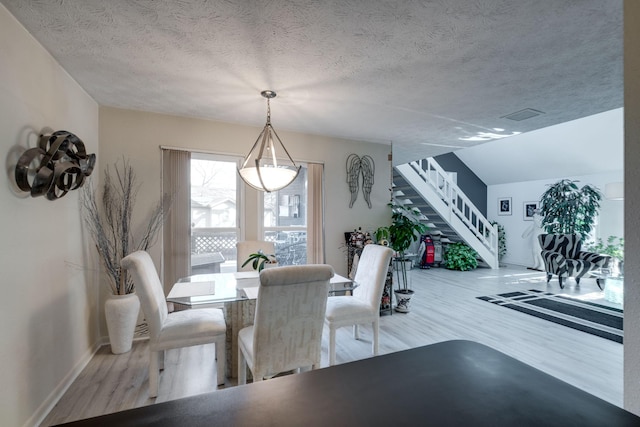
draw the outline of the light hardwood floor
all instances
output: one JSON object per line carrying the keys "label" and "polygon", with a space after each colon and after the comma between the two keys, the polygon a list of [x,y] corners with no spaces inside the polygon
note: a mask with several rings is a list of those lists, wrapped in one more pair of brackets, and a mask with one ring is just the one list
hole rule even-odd
{"label": "light hardwood floor", "polygon": [[[593,278],[584,278],[578,287],[571,278],[562,292],[555,277],[547,287],[544,273],[515,266],[507,266],[495,271],[483,268],[468,272],[458,272],[435,268],[428,270],[411,270],[410,275],[414,292],[410,314],[383,315],[380,322],[380,353],[384,354],[453,339],[473,340],[494,348],[618,406],[622,406],[623,370],[623,345],[479,300],[478,296],[518,290],[537,289],[567,294],[615,306],[603,301],[603,292],[598,289]],[[207,392],[216,389],[213,345],[168,351],[157,399],[148,399],[146,342],[135,342],[132,352],[121,355],[112,355],[108,346],[102,347],[89,364],[42,423],[46,426]],[[371,357],[371,328],[361,327],[361,341],[352,340],[351,328],[341,328],[337,335],[337,364]],[[328,334],[326,330],[323,339],[323,367],[328,365],[327,352]],[[224,387],[235,386],[234,380],[228,380]],[[393,366],[389,366],[389,375],[393,375]]]}

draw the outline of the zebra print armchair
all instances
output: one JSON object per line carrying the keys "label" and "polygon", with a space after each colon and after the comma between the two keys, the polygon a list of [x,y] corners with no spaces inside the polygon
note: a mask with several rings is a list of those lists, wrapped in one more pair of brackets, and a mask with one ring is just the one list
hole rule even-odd
{"label": "zebra print armchair", "polygon": [[[590,271],[600,268],[608,267],[611,261],[612,257],[591,252],[581,251],[581,236],[576,234],[540,234],[538,237],[547,275],[547,283],[549,283],[553,275],[557,275],[560,288],[564,288],[563,279],[569,277],[574,277],[578,285],[581,278]],[[598,288],[603,289],[599,279],[597,280]]]}

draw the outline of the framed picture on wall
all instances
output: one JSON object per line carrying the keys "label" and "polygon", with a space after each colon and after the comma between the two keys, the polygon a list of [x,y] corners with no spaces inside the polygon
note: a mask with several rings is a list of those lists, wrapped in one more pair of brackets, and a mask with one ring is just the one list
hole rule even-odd
{"label": "framed picture on wall", "polygon": [[535,201],[531,201],[533,202],[524,202],[523,205],[523,219],[527,221],[533,221],[536,210],[539,208],[539,202]]}
{"label": "framed picture on wall", "polygon": [[498,198],[498,215],[512,215],[512,199],[513,198],[509,197]]}

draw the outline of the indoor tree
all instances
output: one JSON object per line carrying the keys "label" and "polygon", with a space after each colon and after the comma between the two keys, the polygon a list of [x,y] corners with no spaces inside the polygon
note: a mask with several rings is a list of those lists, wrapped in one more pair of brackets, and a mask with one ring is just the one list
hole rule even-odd
{"label": "indoor tree", "polygon": [[579,234],[584,242],[591,231],[600,207],[600,202],[602,195],[599,189],[588,184],[579,188],[576,180],[563,179],[549,186],[549,187],[542,195],[540,201],[540,209],[542,217],[542,227],[547,233],[556,234]]}

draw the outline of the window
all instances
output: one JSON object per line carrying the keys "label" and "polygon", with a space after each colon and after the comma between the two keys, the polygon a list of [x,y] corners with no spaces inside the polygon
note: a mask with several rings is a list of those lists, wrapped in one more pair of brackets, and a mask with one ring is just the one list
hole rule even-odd
{"label": "window", "polygon": [[307,170],[306,165],[301,165],[301,169],[299,174],[292,184],[278,191],[264,194],[263,202],[264,220],[264,240],[275,242],[276,256],[280,265],[298,265],[307,263]]}
{"label": "window", "polygon": [[231,272],[236,271],[236,243],[240,235],[239,220],[239,187],[236,169],[239,159],[235,157],[196,153],[192,153],[190,166],[191,188],[190,195],[191,217],[191,274],[222,272]]}
{"label": "window", "polygon": [[[251,198],[255,194],[259,196],[256,207],[248,211],[244,202],[245,190],[237,172],[237,167],[242,160],[240,157],[192,152],[163,148],[163,192],[172,195],[172,207],[169,211],[164,229],[163,276],[166,283],[173,283],[187,275],[221,272],[234,272],[237,268],[236,242],[250,232],[249,240],[260,239],[275,242],[277,258],[282,265],[289,265],[324,262],[322,185],[323,165],[315,163],[303,164],[297,179],[287,187],[275,193],[249,193]],[[244,225],[249,225],[249,230],[244,230]]]}

